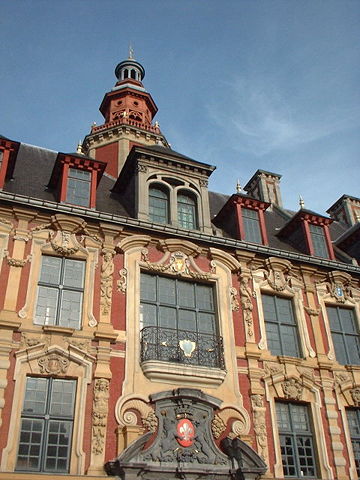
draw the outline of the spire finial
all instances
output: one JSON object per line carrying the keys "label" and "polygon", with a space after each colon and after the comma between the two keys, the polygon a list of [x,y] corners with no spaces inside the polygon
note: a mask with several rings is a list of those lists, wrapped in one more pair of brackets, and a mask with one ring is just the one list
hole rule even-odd
{"label": "spire finial", "polygon": [[129,50],[128,59],[134,59],[134,50],[130,42],[129,46]]}
{"label": "spire finial", "polygon": [[299,196],[299,201],[300,209],[301,209],[305,208],[305,204],[304,200],[300,194]]}
{"label": "spire finial", "polygon": [[79,154],[83,154],[82,148],[82,144],[80,139],[77,146],[77,153]]}
{"label": "spire finial", "polygon": [[236,193],[239,193],[237,194],[241,193],[242,189],[241,184],[240,186],[240,181],[238,178],[236,186]]}

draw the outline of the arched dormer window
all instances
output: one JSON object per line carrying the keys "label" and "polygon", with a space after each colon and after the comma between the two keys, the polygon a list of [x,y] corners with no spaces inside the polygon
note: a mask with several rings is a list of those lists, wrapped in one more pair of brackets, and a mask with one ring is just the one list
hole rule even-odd
{"label": "arched dormer window", "polygon": [[178,221],[180,227],[186,229],[193,230],[198,228],[197,215],[197,203],[195,198],[192,194],[182,191],[178,193],[177,199],[177,203]]}
{"label": "arched dormer window", "polygon": [[167,192],[159,185],[154,185],[149,188],[149,217],[151,221],[164,224],[169,223],[169,197]]}

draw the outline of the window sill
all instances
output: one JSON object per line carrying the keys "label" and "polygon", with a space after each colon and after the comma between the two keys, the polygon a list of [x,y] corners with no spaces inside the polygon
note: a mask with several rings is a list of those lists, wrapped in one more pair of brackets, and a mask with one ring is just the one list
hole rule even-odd
{"label": "window sill", "polygon": [[216,368],[211,368],[203,366],[178,364],[168,362],[164,362],[152,360],[148,360],[141,363],[141,367],[145,376],[149,379],[156,382],[174,383],[178,382],[184,385],[195,386],[219,386],[223,383],[227,371]]}
{"label": "window sill", "polygon": [[75,332],[75,329],[71,328],[54,325],[43,325],[42,328],[45,333],[52,333],[50,332],[66,334],[71,335]]}

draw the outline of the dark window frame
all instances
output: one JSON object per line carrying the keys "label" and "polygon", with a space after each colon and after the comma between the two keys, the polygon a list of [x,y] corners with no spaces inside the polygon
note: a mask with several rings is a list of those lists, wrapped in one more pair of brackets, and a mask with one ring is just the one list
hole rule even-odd
{"label": "dark window frame", "polygon": [[[41,325],[52,325],[67,328],[73,328],[77,330],[81,330],[82,320],[82,314],[84,298],[85,279],[86,269],[86,260],[76,259],[65,257],[60,257],[48,255],[43,255],[41,263],[39,280],[37,286],[37,295],[34,318],[34,324]],[[63,306],[67,300],[68,303],[70,301],[65,298],[66,293],[79,293],[79,318],[76,326],[66,325],[62,318]],[[40,300],[40,293],[42,289],[47,289],[56,292],[56,305],[54,318],[54,322],[50,319],[53,317],[48,316],[49,321],[38,312],[44,307],[50,310],[51,304],[48,306],[41,305]],[[43,273],[46,267],[44,261],[48,258],[54,258],[60,260],[59,283],[47,282],[41,279]],[[75,262],[79,265],[82,264],[82,278],[81,280],[82,286],[80,287],[72,285],[64,285],[64,281],[66,277],[66,267],[68,262]]]}
{"label": "dark window frame", "polygon": [[[224,368],[222,345],[222,338],[219,334],[218,313],[215,285],[180,278],[154,274],[144,271],[141,272],[140,303],[141,321],[140,325],[142,346],[141,351],[141,361],[152,360],[208,366]],[[186,353],[186,347],[180,345],[182,341],[186,341],[187,345],[192,351]],[[207,308],[203,305],[208,301],[211,307]],[[153,299],[149,296],[150,289]],[[169,301],[165,301],[168,294]],[[189,342],[193,342],[191,348]],[[193,305],[189,304],[193,301]]]}
{"label": "dark window frame", "polygon": [[314,255],[321,258],[325,258],[329,259],[330,255],[327,241],[323,225],[317,225],[313,223],[309,223],[309,229]]}
{"label": "dark window frame", "polygon": [[189,230],[196,230],[199,228],[198,219],[198,201],[196,195],[192,192],[184,189],[180,189],[177,193],[177,219],[179,227]]}
{"label": "dark window frame", "polygon": [[[297,479],[302,478],[317,478],[317,460],[315,438],[314,431],[308,405],[280,401],[276,401],[275,404],[280,445],[283,469],[284,478],[293,478]],[[288,421],[288,428],[283,425]],[[302,425],[298,429],[297,425]]]}
{"label": "dark window frame", "polygon": [[[149,196],[148,194],[149,201],[149,220],[155,222],[155,223],[168,224],[170,223],[170,208],[169,193],[168,189],[161,184],[156,183],[152,183],[149,187]],[[154,209],[163,210],[166,212],[163,215],[155,214]],[[163,197],[154,195],[155,192],[158,192],[164,195]],[[163,205],[157,205],[153,204],[156,198],[157,203],[161,203]]]}
{"label": "dark window frame", "polygon": [[[71,166],[69,166],[67,178],[67,184],[66,197],[65,202],[69,204],[76,205],[84,207],[89,207],[91,199],[92,174],[92,170],[87,170],[81,169]],[[82,187],[86,185],[87,189],[86,196],[79,195],[79,187]],[[82,178],[78,175],[84,173],[88,174],[88,178]]]}
{"label": "dark window frame", "polygon": [[244,240],[252,243],[263,244],[263,238],[261,224],[259,216],[259,211],[256,209],[250,208],[247,206],[241,206],[241,213],[243,225],[244,233]]}
{"label": "dark window frame", "polygon": [[[274,355],[287,356],[301,358],[302,352],[297,320],[294,311],[293,299],[285,297],[273,295],[264,292],[261,296],[262,298],[262,303],[268,350]],[[281,307],[280,303],[285,301],[289,307],[289,311],[291,312],[291,321],[282,321],[279,313]],[[276,318],[275,320],[266,318],[266,311],[265,306],[266,299],[272,299],[274,307]],[[269,344],[271,343],[270,336],[271,338],[270,325],[276,327],[277,334],[276,336],[279,340],[279,350],[274,346],[271,348]],[[295,348],[295,352],[290,352],[287,350],[288,344],[285,339],[286,331],[292,332],[292,337]]]}
{"label": "dark window frame", "polygon": [[347,408],[346,411],[348,424],[354,457],[355,465],[358,477],[360,480],[360,408]]}
{"label": "dark window frame", "polygon": [[[353,308],[349,308],[332,305],[326,305],[326,309],[330,328],[331,335],[337,361],[342,364],[349,364],[360,365],[360,333],[355,311]],[[346,313],[351,315],[347,318],[351,319],[352,326],[351,324],[352,331],[347,331],[340,325],[346,323],[342,319],[341,313]],[[336,312],[336,317],[335,322],[337,321],[339,325],[339,328],[335,328],[334,322],[334,318],[330,312]],[[354,362],[354,354],[356,358]]]}
{"label": "dark window frame", "polygon": [[[76,395],[76,380],[47,377],[27,377],[24,399],[21,415],[21,423],[17,459],[16,471],[55,473],[69,474],[70,466]],[[59,399],[64,399],[64,395],[71,395],[71,414],[58,413],[62,409],[65,403],[59,403]],[[70,386],[72,391],[61,394],[60,390],[56,391],[55,385]],[[28,398],[35,396],[31,409],[24,408],[31,403]],[[30,388],[32,380],[37,387],[35,390]],[[45,386],[45,390],[40,390],[41,383]],[[44,399],[40,398],[42,394],[46,395]],[[59,462],[65,466],[59,468]],[[32,429],[37,424],[38,430]],[[57,423],[58,431],[54,428]],[[43,411],[37,411],[40,407]],[[51,468],[51,464],[56,465]]]}

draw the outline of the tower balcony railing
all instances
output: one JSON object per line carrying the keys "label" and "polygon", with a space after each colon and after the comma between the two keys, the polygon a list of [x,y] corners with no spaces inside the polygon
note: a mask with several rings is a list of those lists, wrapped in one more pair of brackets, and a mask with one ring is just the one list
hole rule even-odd
{"label": "tower balcony railing", "polygon": [[141,335],[141,363],[152,360],[191,365],[196,365],[217,368],[225,370],[223,347],[223,340],[221,336],[187,330],[179,330],[152,326],[142,328]]}
{"label": "tower balcony railing", "polygon": [[92,126],[91,130],[91,134],[95,134],[104,130],[118,126],[127,126],[134,127],[151,132],[156,134],[160,134],[160,130],[158,126],[149,124],[131,119],[126,117],[124,118],[120,118],[116,120],[108,122],[104,124],[100,125]]}

